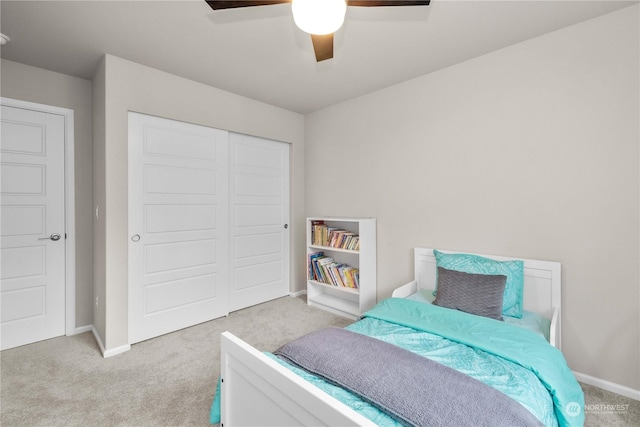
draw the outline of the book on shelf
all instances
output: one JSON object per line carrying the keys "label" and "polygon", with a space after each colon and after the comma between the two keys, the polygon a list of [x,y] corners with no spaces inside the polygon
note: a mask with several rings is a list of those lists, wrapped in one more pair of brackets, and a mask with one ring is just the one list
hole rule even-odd
{"label": "book on shelf", "polygon": [[311,243],[315,245],[320,245],[322,241],[322,236],[324,228],[326,227],[323,220],[311,220]]}
{"label": "book on shelf", "polygon": [[359,285],[359,270],[346,264],[337,262],[331,257],[325,256],[323,252],[313,252],[308,254],[308,279],[334,286],[358,289]]}
{"label": "book on shelf", "polygon": [[317,262],[319,267],[320,273],[320,277],[322,282],[332,284],[332,281],[330,273],[328,269],[328,266],[336,262],[334,260],[332,257],[321,257],[323,258],[318,258]]}
{"label": "book on shelf", "polygon": [[358,278],[359,274],[358,269],[353,268],[348,266],[348,267],[342,270],[341,273],[343,277],[343,281],[347,287],[354,288],[358,288]]}
{"label": "book on shelf", "polygon": [[313,245],[330,247],[341,249],[354,250],[359,250],[359,237],[356,233],[335,227],[328,226],[321,220],[313,220],[311,223],[311,242]]}
{"label": "book on shelf", "polygon": [[308,278],[312,280],[314,280],[315,274],[314,268],[315,268],[313,261],[318,258],[324,256],[324,252],[314,252],[308,254]]}

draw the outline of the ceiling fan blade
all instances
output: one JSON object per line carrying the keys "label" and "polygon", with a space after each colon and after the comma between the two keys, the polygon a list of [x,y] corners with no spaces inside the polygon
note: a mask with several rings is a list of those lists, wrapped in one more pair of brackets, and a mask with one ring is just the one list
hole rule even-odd
{"label": "ceiling fan blade", "polygon": [[311,34],[312,41],[317,62],[320,62],[329,59],[333,58],[333,38],[334,40],[333,33],[325,35],[317,35]]}
{"label": "ceiling fan blade", "polygon": [[430,0],[347,0],[348,6],[374,7],[397,6],[427,6],[430,4]]}
{"label": "ceiling fan blade", "polygon": [[247,7],[260,6],[280,4],[286,3],[290,3],[292,0],[205,0],[208,5],[214,10],[218,10],[227,9]]}

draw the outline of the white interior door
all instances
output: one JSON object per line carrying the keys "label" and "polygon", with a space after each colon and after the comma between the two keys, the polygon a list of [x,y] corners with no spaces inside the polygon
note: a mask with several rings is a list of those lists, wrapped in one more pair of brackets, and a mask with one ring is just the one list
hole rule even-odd
{"label": "white interior door", "polygon": [[129,112],[129,342],[133,343],[213,319],[228,314],[227,284],[228,280],[228,135],[225,131]]}
{"label": "white interior door", "polygon": [[1,168],[1,215],[0,294],[1,326],[0,341],[2,350],[65,334],[65,243],[64,172],[65,122],[64,116],[2,105],[0,141]]}
{"label": "white interior door", "polygon": [[233,311],[290,294],[289,292],[289,144],[241,134],[229,133],[230,146],[230,241],[231,251],[229,309]]}

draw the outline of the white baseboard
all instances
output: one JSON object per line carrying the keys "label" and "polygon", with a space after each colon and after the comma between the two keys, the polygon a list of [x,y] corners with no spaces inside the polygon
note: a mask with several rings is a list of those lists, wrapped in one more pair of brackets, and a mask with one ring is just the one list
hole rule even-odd
{"label": "white baseboard", "polygon": [[106,350],[101,338],[98,333],[96,329],[92,326],[92,332],[99,346],[101,352],[104,358],[106,358],[120,354],[130,350],[131,346],[127,344],[113,349]]}
{"label": "white baseboard", "polygon": [[573,372],[578,381],[589,385],[597,387],[610,392],[614,393],[636,400],[640,401],[640,390],[637,390],[601,379],[590,376],[589,375],[577,372]]}
{"label": "white baseboard", "polygon": [[306,290],[300,290],[302,291],[294,292],[290,292],[289,296],[290,295],[292,297],[297,297],[308,294]]}
{"label": "white baseboard", "polygon": [[108,350],[103,352],[103,357],[106,358],[120,354],[129,351],[132,347],[128,344]]}
{"label": "white baseboard", "polygon": [[77,327],[73,330],[73,335],[75,335],[87,332],[91,332],[93,329],[93,325],[85,325],[87,326]]}

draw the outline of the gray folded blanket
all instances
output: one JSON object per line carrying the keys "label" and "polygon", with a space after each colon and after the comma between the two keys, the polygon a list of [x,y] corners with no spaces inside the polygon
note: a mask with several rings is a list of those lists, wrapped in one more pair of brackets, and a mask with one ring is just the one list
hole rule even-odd
{"label": "gray folded blanket", "polygon": [[404,349],[371,337],[340,328],[327,328],[306,335],[282,346],[274,354],[286,361],[349,391],[381,409],[405,425],[422,426],[488,426],[495,427],[542,426],[541,422],[530,412],[516,401],[499,391],[475,379],[443,365]]}

